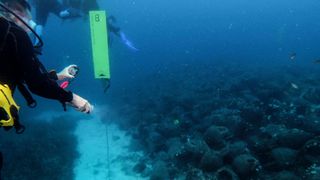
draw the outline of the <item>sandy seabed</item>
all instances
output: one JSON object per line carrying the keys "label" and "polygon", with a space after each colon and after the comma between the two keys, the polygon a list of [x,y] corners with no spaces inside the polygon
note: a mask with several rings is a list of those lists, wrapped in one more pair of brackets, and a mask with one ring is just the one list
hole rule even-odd
{"label": "sandy seabed", "polygon": [[[79,159],[75,163],[74,174],[75,172],[75,180],[130,180],[145,179],[134,173],[132,169],[136,163],[134,156],[142,156],[142,153],[132,152],[128,149],[131,140],[131,136],[127,136],[125,132],[120,130],[115,124],[103,123],[101,117],[99,117],[99,109],[95,109],[98,111],[95,114],[85,119],[80,120],[74,134],[78,137],[78,145],[77,149],[80,155]],[[112,122],[116,117],[110,116]]]}

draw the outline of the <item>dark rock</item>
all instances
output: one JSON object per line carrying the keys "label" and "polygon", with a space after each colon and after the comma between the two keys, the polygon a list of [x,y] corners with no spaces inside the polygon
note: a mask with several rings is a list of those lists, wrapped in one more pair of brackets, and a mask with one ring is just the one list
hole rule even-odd
{"label": "dark rock", "polygon": [[313,117],[306,119],[305,120],[301,126],[300,128],[310,133],[319,134],[320,134],[320,122],[318,118],[318,115],[317,117]]}
{"label": "dark rock", "polygon": [[174,137],[178,137],[181,133],[180,126],[181,120],[175,119],[167,119],[166,121],[158,125],[160,126],[157,127],[157,131],[163,136],[168,139]]}
{"label": "dark rock", "polygon": [[285,125],[271,124],[267,124],[269,125],[260,128],[261,133],[273,138],[278,136],[280,133],[287,132],[287,127],[286,129]]}
{"label": "dark rock", "polygon": [[219,169],[216,172],[216,179],[219,180],[239,180],[239,177],[237,175],[231,168],[227,167],[223,167]]}
{"label": "dark rock", "polygon": [[320,166],[318,166],[314,164],[312,165],[306,169],[306,170],[305,174],[304,179],[309,180],[319,180],[320,178]]}
{"label": "dark rock", "polygon": [[147,167],[145,163],[143,162],[139,162],[133,167],[133,171],[137,173],[142,173],[146,168]]}
{"label": "dark rock", "polygon": [[306,104],[301,103],[297,105],[296,106],[296,114],[299,115],[303,115],[303,116],[307,114],[309,109],[307,108],[310,107]]}
{"label": "dark rock", "polygon": [[250,152],[249,151],[249,150],[246,143],[242,141],[237,141],[233,143],[228,145],[225,149],[223,154],[224,156],[224,161],[226,161],[226,163],[232,163],[232,161],[236,156]]}
{"label": "dark rock", "polygon": [[200,164],[200,168],[205,171],[210,172],[211,172],[223,166],[223,161],[220,154],[211,150],[210,150],[206,152],[202,158]]}
{"label": "dark rock", "polygon": [[320,136],[318,136],[306,142],[303,148],[305,153],[307,153],[307,154],[316,156],[320,154]]}
{"label": "dark rock", "polygon": [[154,155],[154,160],[159,160],[162,161],[160,160],[167,162],[170,158],[167,152],[163,151],[161,151],[157,153]]}
{"label": "dark rock", "polygon": [[[209,102],[201,102],[200,104],[194,105],[194,107],[192,111],[192,115],[191,115],[194,120],[200,122],[203,118],[204,117],[205,117],[211,114],[212,108],[216,108],[214,107],[212,107],[212,104]],[[211,109],[210,107],[211,106]]]}
{"label": "dark rock", "polygon": [[233,160],[232,166],[236,173],[242,177],[245,176],[253,175],[257,173],[260,169],[259,161],[256,158],[249,154],[243,154],[238,156]]}
{"label": "dark rock", "polygon": [[297,149],[301,148],[305,143],[307,141],[312,138],[312,134],[306,132],[302,130],[296,129],[289,129],[291,130],[284,131],[279,133],[277,137],[277,141],[279,145],[279,146],[286,147],[290,148]]}
{"label": "dark rock", "polygon": [[222,108],[215,111],[209,116],[205,117],[203,124],[207,125],[207,127],[208,127],[213,124],[213,125],[220,126],[228,127],[228,129],[232,131],[237,128],[239,124],[242,120],[239,114],[240,114],[240,111],[236,110],[229,109],[225,108]]}
{"label": "dark rock", "polygon": [[207,143],[209,147],[215,150],[218,150],[223,148],[226,144],[225,140],[230,138],[231,135],[228,129],[228,128],[220,126],[216,126],[212,125],[214,126],[209,127],[205,133],[204,136],[205,142]]}
{"label": "dark rock", "polygon": [[185,179],[186,180],[215,180],[215,177],[212,175],[208,175],[204,173],[199,169],[194,168],[190,168],[187,172]]}
{"label": "dark rock", "polygon": [[282,171],[278,173],[277,174],[274,178],[271,179],[274,180],[301,180],[301,178],[300,178],[293,173],[294,172],[286,171]]}
{"label": "dark rock", "polygon": [[249,135],[249,137],[254,134],[257,130],[257,126],[254,125],[249,123],[250,122],[241,121],[233,131],[233,132],[236,138],[237,137],[241,139],[244,139],[248,137]]}
{"label": "dark rock", "polygon": [[183,163],[185,166],[185,163],[192,163],[199,164],[200,160],[201,160],[203,155],[209,150],[209,148],[205,142],[199,137],[194,137],[196,138],[190,139],[185,143],[178,149],[172,149],[171,148],[170,153],[172,157],[172,150],[174,150],[174,157],[179,163]]}
{"label": "dark rock", "polygon": [[229,145],[229,153],[234,157],[238,155],[243,154],[249,151],[247,147],[247,143],[243,141],[237,141]]}
{"label": "dark rock", "polygon": [[160,133],[156,132],[151,132],[147,141],[146,141],[148,149],[148,151],[154,153],[154,152],[158,152],[165,149],[163,148],[166,148],[165,143],[165,137],[163,137]]}
{"label": "dark rock", "polygon": [[169,176],[169,172],[165,162],[161,161],[159,161],[155,163],[153,167],[152,173],[150,177],[150,180],[159,180],[170,179]]}
{"label": "dark rock", "polygon": [[319,104],[320,102],[320,88],[309,88],[302,96],[304,99],[314,104]]}
{"label": "dark rock", "polygon": [[275,99],[279,100],[283,99],[284,95],[283,91],[278,88],[280,87],[273,87],[275,88],[269,87],[267,88],[269,89],[261,89],[257,90],[255,94],[259,98],[261,102],[268,103],[270,100]]}
{"label": "dark rock", "polygon": [[320,156],[319,158],[320,150],[320,136],[318,136],[306,142],[302,150],[305,160],[309,162],[310,163],[320,163]]}
{"label": "dark rock", "polygon": [[183,144],[179,138],[170,138],[172,139],[168,139],[166,143],[166,145],[168,148],[168,154],[170,158],[174,159],[183,147]]}
{"label": "dark rock", "polygon": [[255,135],[252,136],[248,138],[250,139],[247,140],[250,151],[251,150],[257,153],[262,154],[263,154],[272,150],[277,145],[276,143],[276,139],[273,138],[268,136],[266,137]]}
{"label": "dark rock", "polygon": [[262,122],[264,117],[264,113],[262,109],[255,106],[251,106],[253,107],[246,107],[241,109],[240,116],[244,121],[254,125],[257,127],[259,127],[261,123]]}
{"label": "dark rock", "polygon": [[292,149],[288,148],[279,147],[272,150],[271,155],[271,156],[274,161],[274,162],[278,168],[285,168],[291,166],[293,166],[296,160],[297,156],[297,151]]}

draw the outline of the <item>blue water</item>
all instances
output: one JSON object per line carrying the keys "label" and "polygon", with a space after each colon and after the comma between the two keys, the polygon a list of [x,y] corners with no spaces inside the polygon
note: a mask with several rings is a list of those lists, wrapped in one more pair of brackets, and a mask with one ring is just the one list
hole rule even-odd
{"label": "blue water", "polygon": [[[276,68],[279,73],[265,82],[269,82],[284,76],[291,70],[298,73],[299,78],[284,81],[283,84],[297,81],[312,72],[319,72],[320,65],[312,63],[320,57],[320,33],[320,1],[316,0],[301,1],[295,0],[284,0],[280,1],[270,0],[182,0],[170,0],[158,1],[142,0],[138,1],[128,0],[111,0],[105,1],[101,0],[97,2],[103,10],[117,18],[117,23],[129,38],[140,51],[135,52],[127,48],[115,37],[109,51],[111,67],[111,87],[107,93],[103,93],[103,83],[94,78],[91,50],[91,44],[89,24],[88,20],[61,20],[51,14],[45,29],[43,39],[45,43],[43,54],[40,58],[47,68],[59,70],[70,64],[77,64],[80,68],[80,73],[69,89],[86,98],[94,105],[114,105],[114,102],[126,103],[124,99],[128,96],[136,100],[145,97],[142,91],[149,91],[145,87],[153,87],[151,83],[158,83],[159,89],[169,84],[161,84],[162,81],[152,82],[152,76],[173,80],[187,74],[186,79],[190,78],[190,84],[195,84],[216,79],[220,75],[200,77],[204,79],[196,79],[198,73],[217,72],[220,66],[226,69],[230,69],[248,73],[252,72],[251,76],[259,79],[260,73],[271,74]],[[63,111],[59,103],[36,97],[39,107],[33,111],[22,105],[22,116],[26,117],[49,110]],[[231,78],[238,79],[237,74],[226,76],[228,82]],[[290,54],[296,53],[295,60],[290,60]],[[182,90],[171,94],[184,94],[183,90],[176,88]],[[148,92],[147,97],[152,97],[152,92]],[[116,110],[122,106],[114,106]],[[161,96],[160,92],[154,94]],[[137,89],[145,89],[137,92]],[[167,89],[166,93],[170,94]]]}
{"label": "blue water", "polygon": [[[137,76],[143,76],[160,69],[205,62],[237,62],[243,64],[255,64],[264,63],[268,65],[279,65],[288,64],[288,56],[293,52],[297,53],[297,64],[304,63],[308,64],[318,57],[319,48],[316,43],[320,41],[318,33],[320,29],[318,12],[319,1],[309,1],[302,6],[299,1],[282,2],[272,1],[259,1],[255,2],[242,0],[218,1],[206,1],[196,2],[189,0],[169,2],[163,1],[156,2],[132,1],[114,1],[100,2],[102,9],[117,17],[119,26],[141,51],[136,53],[132,52],[122,45],[119,41],[115,41],[110,51],[112,68],[112,80],[113,88],[121,88],[118,84],[127,83]],[[80,80],[74,84],[80,87],[85,86],[85,81],[99,93],[99,87],[92,76],[92,67],[89,30],[89,24],[80,20],[62,22],[52,15],[47,26],[44,38],[46,45],[42,60],[48,67],[61,68],[70,63],[75,63],[86,68],[81,68]],[[78,90],[85,92],[86,88]],[[66,60],[66,56],[71,57]]]}

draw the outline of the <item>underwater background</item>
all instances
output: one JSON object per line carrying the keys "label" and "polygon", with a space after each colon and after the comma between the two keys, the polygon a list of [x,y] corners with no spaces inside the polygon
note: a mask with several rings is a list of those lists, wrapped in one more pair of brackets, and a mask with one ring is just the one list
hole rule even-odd
{"label": "underwater background", "polygon": [[2,179],[31,179],[36,180],[67,179],[106,179],[110,180],[139,179],[165,180],[170,179],[188,180],[231,179],[263,179],[271,180],[320,179],[320,44],[320,2],[316,0],[303,1],[293,0],[259,0],[255,1],[245,0],[179,0],[163,1],[101,0],[97,2],[103,10],[117,18],[117,23],[139,50],[134,52],[124,46],[116,36],[109,50],[111,69],[111,86],[107,93],[103,92],[104,84],[99,80],[94,79],[89,22],[85,19],[61,20],[51,14],[43,38],[45,45],[41,59],[48,69],[61,69],[70,64],[77,64],[80,68],[79,76],[72,83],[69,89],[86,98],[96,107],[93,115],[83,115],[70,108],[64,113],[60,103],[36,97],[39,106],[34,109],[26,108],[24,100],[17,95],[17,100],[21,107],[21,120],[27,127],[25,134],[17,135],[12,131],[0,131],[0,148],[5,158]]}

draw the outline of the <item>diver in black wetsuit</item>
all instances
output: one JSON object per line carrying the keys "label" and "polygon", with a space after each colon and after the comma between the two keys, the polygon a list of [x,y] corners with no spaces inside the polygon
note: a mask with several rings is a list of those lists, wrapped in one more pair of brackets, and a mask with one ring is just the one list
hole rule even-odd
{"label": "diver in black wetsuit", "polygon": [[110,15],[107,19],[108,29],[108,31],[111,32],[120,37],[120,33],[121,31],[120,26],[119,28],[116,24],[117,21],[115,17],[111,15],[111,17]]}
{"label": "diver in black wetsuit", "polygon": [[[111,35],[111,33],[120,38],[122,43],[126,45],[126,46],[132,50],[137,51],[139,50],[134,46],[132,42],[128,40],[126,36],[119,26],[116,25],[116,18],[112,15],[107,18],[108,31]],[[112,39],[109,35],[109,39],[108,41],[111,46],[112,43]]]}
{"label": "diver in black wetsuit", "polygon": [[[42,37],[43,27],[46,25],[49,14],[52,13],[56,15],[58,17],[62,19],[67,19],[79,17],[81,16],[80,11],[74,8],[69,8],[65,6],[57,0],[32,0],[34,6],[36,11],[36,17],[35,19],[37,24],[35,27],[36,32]],[[34,44],[40,43],[38,41],[34,40]]]}
{"label": "diver in black wetsuit", "polygon": [[[13,12],[26,22],[31,19],[29,6],[26,6],[27,2],[26,0],[0,0],[1,4],[0,10],[0,58],[1,62],[0,69],[0,84],[7,84],[11,90],[11,92],[14,92],[15,88],[21,84],[26,84],[31,92],[45,98],[61,101],[61,103],[70,105],[82,112],[86,113],[90,113],[93,108],[88,101],[69,91],[62,89],[56,82],[58,75],[51,73],[47,73],[43,66],[39,61],[35,55],[32,43],[27,33],[28,27],[21,22],[16,16],[6,10],[5,6],[11,8]],[[0,170],[1,170],[3,158],[0,152]]]}
{"label": "diver in black wetsuit", "polygon": [[[16,87],[17,83],[22,82],[26,83],[30,90],[34,93],[41,96],[46,98],[59,100],[61,102],[69,102],[73,105],[73,100],[72,93],[60,88],[58,84],[45,73],[41,71],[39,63],[36,59],[33,48],[32,44],[27,34],[24,29],[18,26],[19,23],[17,19],[12,20],[7,17],[3,16],[0,19],[0,46],[1,44],[0,55],[1,62],[0,71],[0,82],[3,83],[8,84],[12,90]],[[26,1],[24,0],[12,0],[9,2],[13,2]],[[8,5],[11,9],[15,8],[14,3],[12,5]],[[24,14],[26,12],[20,12],[20,14]],[[9,1],[7,0],[1,0],[4,1]]]}

